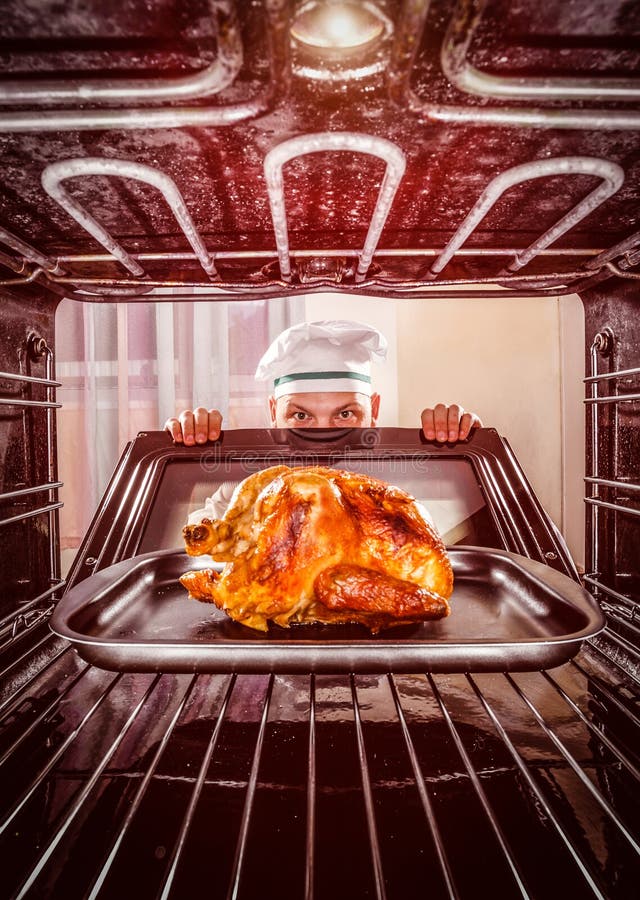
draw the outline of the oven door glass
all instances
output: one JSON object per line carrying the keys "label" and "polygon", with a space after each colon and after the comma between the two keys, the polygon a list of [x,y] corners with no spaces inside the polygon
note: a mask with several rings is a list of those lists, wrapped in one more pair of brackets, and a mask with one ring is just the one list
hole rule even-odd
{"label": "oven door glass", "polygon": [[[499,548],[504,548],[473,466],[468,460],[451,458],[432,459],[405,455],[380,459],[345,458],[331,463],[337,468],[362,472],[399,487],[415,497],[424,507],[447,545],[463,544]],[[273,464],[272,460],[248,459],[230,459],[209,461],[204,457],[200,459],[169,461],[164,468],[152,507],[143,528],[138,553],[182,547],[182,527],[206,505],[207,497],[217,497],[213,506],[213,515],[218,518],[224,511],[225,499],[230,497],[235,485],[254,472]]]}

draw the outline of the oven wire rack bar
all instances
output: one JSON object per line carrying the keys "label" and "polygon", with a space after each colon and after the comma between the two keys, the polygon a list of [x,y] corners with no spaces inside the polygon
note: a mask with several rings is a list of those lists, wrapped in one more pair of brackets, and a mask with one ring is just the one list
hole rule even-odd
{"label": "oven wire rack bar", "polygon": [[[376,797],[385,787],[369,767],[370,754],[377,752],[361,716],[367,706],[366,691],[383,688],[391,701],[384,721],[401,735],[425,819],[425,832],[434,843],[443,892],[454,898],[462,895],[456,881],[462,876],[453,861],[438,822],[442,810],[433,804],[439,781],[424,770],[425,761],[412,740],[417,721],[410,702],[417,692],[437,710],[436,717],[448,731],[455,747],[445,781],[455,774],[466,781],[483,809],[484,824],[498,845],[514,890],[522,897],[537,896],[530,877],[510,842],[499,810],[484,786],[491,773],[477,766],[461,729],[466,727],[459,696],[466,682],[465,706],[474,698],[512,762],[513,773],[531,803],[542,812],[576,878],[595,898],[610,896],[586,844],[572,832],[579,824],[566,819],[558,792],[545,785],[547,764],[566,772],[558,788],[574,777],[599,813],[591,812],[595,841],[601,827],[612,828],[636,858],[640,849],[631,828],[612,807],[602,788],[608,781],[598,775],[598,766],[621,767],[637,785],[640,770],[596,723],[584,689],[588,683],[613,696],[625,717],[634,723],[633,714],[612,694],[619,681],[593,663],[588,655],[555,671],[512,676],[351,676],[344,679],[345,715],[353,724],[354,758],[359,760],[363,810],[367,826],[372,884],[377,898],[397,896],[386,872]],[[31,847],[29,870],[23,874],[15,897],[25,897],[40,884],[58,854],[66,855],[66,842],[88,807],[97,802],[103,781],[124,775],[122,758],[113,768],[116,755],[128,745],[145,749],[145,708],[165,709],[163,730],[143,769],[135,769],[138,782],[117,826],[104,822],[101,836],[112,834],[86,896],[96,898],[113,889],[110,878],[135,824],[157,780],[176,778],[191,785],[184,815],[158,884],[158,897],[181,896],[184,858],[194,834],[196,817],[206,792],[225,789],[211,777],[211,763],[220,749],[221,729],[229,725],[233,698],[256,683],[256,676],[139,676],[134,690],[131,676],[97,671],[66,652],[22,687],[0,719],[0,732],[33,690],[58,682],[56,694],[0,756],[0,774],[28,750],[29,741],[50,723],[62,723],[61,739],[52,744],[30,784],[13,801],[0,829],[5,838],[20,813],[38,801],[39,791],[61,779],[76,784],[71,802],[49,827],[45,822],[41,845]],[[278,716],[272,696],[283,678],[272,674],[266,681],[253,719],[257,725],[250,771],[236,782],[245,795],[237,828],[235,857],[229,873],[225,897],[242,898],[249,862],[249,839],[258,790],[279,789],[261,783],[262,765],[267,751],[266,724]],[[314,898],[319,873],[314,870],[313,841],[320,839],[316,802],[319,790],[315,767],[317,716],[323,712],[322,676],[299,676],[299,696],[307,698],[308,751],[307,824],[306,898]],[[161,775],[160,768],[189,709],[206,714],[210,736],[201,746],[201,760],[195,771]],[[110,718],[118,708],[118,719],[95,749],[93,766],[73,765],[73,749]],[[564,711],[577,719],[584,747],[591,747],[591,759],[577,757],[556,726]],[[60,711],[97,678],[91,702],[76,724],[66,724]],[[528,753],[523,728],[537,732],[533,745],[545,740],[555,751],[547,763]],[[559,705],[551,720],[544,710],[546,684]],[[207,714],[201,705],[214,687],[218,697]],[[490,697],[499,687],[504,696],[498,708]],[[464,825],[457,823],[458,839],[463,839]]]}

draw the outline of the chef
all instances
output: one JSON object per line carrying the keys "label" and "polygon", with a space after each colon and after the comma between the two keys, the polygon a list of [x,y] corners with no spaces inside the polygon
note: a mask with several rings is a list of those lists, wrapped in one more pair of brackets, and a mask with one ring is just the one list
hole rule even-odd
{"label": "chef", "polygon": [[[286,330],[273,342],[259,362],[255,375],[256,380],[269,381],[271,392],[268,401],[271,427],[289,428],[372,427],[376,425],[380,406],[380,395],[372,389],[371,362],[380,362],[386,357],[387,341],[377,329],[359,322],[340,320],[326,320],[296,325]],[[433,408],[424,409],[421,415],[422,429],[427,440],[456,442],[467,438],[473,428],[482,424],[478,416],[456,404],[450,405],[439,403]],[[199,407],[194,410],[185,410],[176,418],[169,418],[164,426],[175,442],[187,445],[200,444],[219,439],[223,418],[218,410]]]}

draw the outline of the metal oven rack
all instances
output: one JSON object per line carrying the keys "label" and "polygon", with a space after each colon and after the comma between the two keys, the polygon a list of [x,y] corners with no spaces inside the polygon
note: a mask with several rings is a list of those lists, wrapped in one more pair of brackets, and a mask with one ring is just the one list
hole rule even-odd
{"label": "metal oven rack", "polygon": [[[4,702],[0,724],[7,736],[18,721],[21,733],[2,744],[0,775],[9,811],[0,828],[5,888],[13,896],[116,897],[135,889],[137,897],[183,897],[203,883],[213,897],[422,897],[426,882],[435,897],[476,897],[479,869],[491,872],[492,892],[501,897],[581,896],[632,897],[640,852],[632,810],[640,785],[640,771],[602,711],[616,689],[631,690],[630,679],[589,652],[557,671],[515,675],[317,676],[117,675],[86,666],[71,650],[58,647],[50,663],[27,688]],[[617,701],[628,741],[639,724],[622,700]],[[28,703],[31,692],[45,699],[39,707]],[[38,828],[38,842],[28,833]]]}

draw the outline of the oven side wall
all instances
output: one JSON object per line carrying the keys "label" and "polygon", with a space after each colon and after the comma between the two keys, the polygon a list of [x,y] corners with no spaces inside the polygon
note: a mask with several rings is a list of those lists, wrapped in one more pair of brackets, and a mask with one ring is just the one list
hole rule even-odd
{"label": "oven side wall", "polygon": [[[615,594],[601,592],[599,599],[611,607],[615,630],[634,645],[638,643],[638,631],[633,625],[640,598],[640,522],[638,515],[604,507],[596,512],[596,534],[592,535],[591,527],[594,515],[594,506],[587,503],[587,572]],[[629,483],[631,488],[587,485],[586,496],[598,497],[605,502],[640,511],[639,492],[640,478],[640,401],[597,403],[598,447],[598,461],[594,463],[591,410],[586,409],[587,473],[621,484]],[[624,371],[640,367],[640,297],[636,282],[608,282],[585,293],[583,297],[585,309],[585,371],[589,376],[591,368],[591,347],[596,335],[610,330],[613,337],[606,352],[597,354],[597,374]],[[598,381],[598,395],[602,397],[625,393],[637,395],[640,390],[640,374]]]}
{"label": "oven side wall", "polygon": [[577,565],[584,563],[584,525],[583,494],[584,448],[582,397],[584,318],[579,296],[512,298],[486,298],[479,291],[478,298],[412,299],[397,301],[399,425],[409,427],[418,421],[420,409],[438,402],[457,402],[479,414],[485,426],[495,427],[508,440],[543,506],[562,532]]}
{"label": "oven side wall", "polygon": [[[5,494],[48,483],[50,476],[47,431],[47,409],[25,403],[47,401],[46,386],[5,378],[0,375],[0,418],[0,510],[2,549],[0,556],[0,582],[3,586],[0,602],[0,619],[26,606],[32,600],[50,589],[53,575],[49,542],[51,529],[50,515],[46,513],[22,518],[24,514],[48,505],[50,499],[48,491],[7,498]],[[54,349],[54,319],[55,303],[46,297],[22,296],[18,298],[3,290],[0,296],[0,373],[39,378],[45,378],[45,356],[34,358],[29,349],[34,336],[44,339],[50,350]],[[51,440],[55,467],[55,416],[52,416]],[[54,546],[53,561],[58,561],[59,548]]]}

